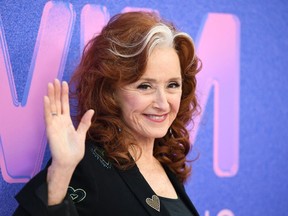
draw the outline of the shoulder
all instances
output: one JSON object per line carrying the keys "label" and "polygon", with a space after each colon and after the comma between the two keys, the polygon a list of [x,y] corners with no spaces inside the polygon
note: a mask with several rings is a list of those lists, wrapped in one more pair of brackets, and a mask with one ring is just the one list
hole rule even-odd
{"label": "shoulder", "polygon": [[115,173],[117,173],[112,164],[105,156],[104,150],[96,143],[87,140],[86,144],[84,157],[78,165],[75,170],[69,184],[67,193],[72,200],[78,210],[83,213],[87,212],[85,211],[97,212],[96,207],[99,207],[98,203],[100,199],[103,199],[103,194],[102,190],[103,184],[104,186],[108,179],[115,179]]}
{"label": "shoulder", "polygon": [[88,185],[95,186],[101,179],[109,177],[109,175],[113,175],[114,172],[115,174],[115,169],[105,155],[105,151],[104,150],[101,146],[94,142],[90,141],[86,141],[85,154],[83,158],[80,162],[76,168],[74,172],[71,180],[71,184],[77,184],[77,182],[81,183],[82,184],[84,183]]}
{"label": "shoulder", "polygon": [[94,166],[99,166],[105,169],[110,169],[112,168],[112,164],[108,159],[106,156],[104,149],[98,144],[90,140],[87,140],[86,143],[85,155],[82,161],[84,163],[88,161],[92,162]]}

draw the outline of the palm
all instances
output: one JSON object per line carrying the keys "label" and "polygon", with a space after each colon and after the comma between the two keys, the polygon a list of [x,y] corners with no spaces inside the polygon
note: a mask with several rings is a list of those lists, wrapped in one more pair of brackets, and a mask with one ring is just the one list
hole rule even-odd
{"label": "palm", "polygon": [[91,110],[87,111],[82,118],[80,123],[77,129],[74,128],[70,115],[68,92],[69,92],[67,83],[63,81],[62,86],[58,80],[55,80],[53,84],[48,84],[48,96],[46,96],[44,100],[45,116],[47,135],[51,152],[52,158],[52,163],[58,166],[67,167],[75,167],[83,157],[85,148],[85,141],[86,133],[90,126],[91,119],[93,115],[93,111]]}

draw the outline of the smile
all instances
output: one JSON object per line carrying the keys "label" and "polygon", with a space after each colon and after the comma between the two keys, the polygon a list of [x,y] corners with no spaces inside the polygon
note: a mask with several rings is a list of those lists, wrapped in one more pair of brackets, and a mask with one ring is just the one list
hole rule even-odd
{"label": "smile", "polygon": [[167,114],[161,115],[151,115],[145,114],[146,118],[148,118],[148,119],[153,121],[156,122],[162,122],[167,118]]}

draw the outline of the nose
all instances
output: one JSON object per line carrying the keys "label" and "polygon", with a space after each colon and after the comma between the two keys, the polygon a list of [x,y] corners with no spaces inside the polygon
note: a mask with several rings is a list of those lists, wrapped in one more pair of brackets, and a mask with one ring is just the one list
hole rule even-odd
{"label": "nose", "polygon": [[169,109],[168,94],[169,93],[165,92],[165,89],[160,89],[160,88],[155,92],[154,107],[154,108],[161,109],[159,110],[167,111]]}

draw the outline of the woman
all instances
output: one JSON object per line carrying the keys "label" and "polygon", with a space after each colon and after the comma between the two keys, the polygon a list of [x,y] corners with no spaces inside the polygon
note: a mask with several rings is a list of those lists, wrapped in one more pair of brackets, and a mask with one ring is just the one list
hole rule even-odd
{"label": "woman", "polygon": [[76,130],[71,121],[68,94],[68,83],[56,80],[48,85],[48,95],[44,97],[45,118],[47,133],[52,159],[45,169],[31,180],[16,197],[19,206],[13,215],[138,215],[199,215],[185,192],[183,185],[191,170],[186,158],[190,149],[189,134],[185,128],[197,110],[198,105],[195,94],[196,82],[195,75],[200,69],[199,60],[196,56],[192,39],[186,33],[178,32],[173,25],[160,19],[156,14],[144,12],[131,12],[114,16],[98,36],[91,40],[84,51],[82,59],[71,81],[71,85],[75,86],[74,96],[77,100],[77,117],[79,124]]}

